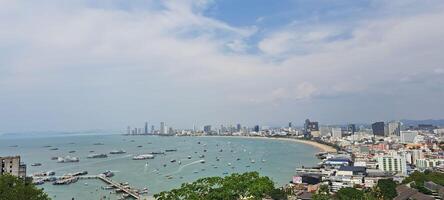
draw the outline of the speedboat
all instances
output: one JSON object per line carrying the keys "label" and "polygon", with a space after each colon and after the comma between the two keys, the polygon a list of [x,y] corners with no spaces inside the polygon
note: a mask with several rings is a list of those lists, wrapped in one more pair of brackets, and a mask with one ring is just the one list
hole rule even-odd
{"label": "speedboat", "polygon": [[193,157],[189,156],[188,155],[188,159],[191,159]]}
{"label": "speedboat", "polygon": [[175,161],[177,160],[173,159],[169,161],[172,163],[177,162]]}

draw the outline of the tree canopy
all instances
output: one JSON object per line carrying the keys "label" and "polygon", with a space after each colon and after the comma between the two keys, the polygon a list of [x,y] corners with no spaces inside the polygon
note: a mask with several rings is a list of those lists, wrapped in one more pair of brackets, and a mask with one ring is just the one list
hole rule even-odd
{"label": "tree canopy", "polygon": [[23,180],[14,176],[10,175],[6,174],[8,175],[0,175],[0,200],[50,200],[50,199],[46,193],[44,193],[42,189],[39,189],[35,187],[32,183]]}
{"label": "tree canopy", "polygon": [[336,194],[336,198],[339,200],[359,200],[364,199],[364,192],[355,188],[349,187],[345,187],[347,188],[341,188]]}
{"label": "tree canopy", "polygon": [[180,200],[184,199],[189,200],[224,200],[247,199],[258,200],[264,197],[276,196],[276,198],[281,199],[281,198],[286,199],[286,197],[275,190],[274,185],[271,179],[267,177],[261,176],[256,172],[249,172],[242,174],[235,173],[225,177],[210,177],[198,179],[196,182],[182,184],[180,188],[155,194],[154,197],[159,200]]}

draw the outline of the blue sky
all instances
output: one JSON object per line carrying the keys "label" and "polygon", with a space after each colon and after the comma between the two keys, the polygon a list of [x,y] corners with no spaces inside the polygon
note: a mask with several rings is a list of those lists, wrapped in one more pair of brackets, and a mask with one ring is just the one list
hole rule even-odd
{"label": "blue sky", "polygon": [[354,122],[370,122],[378,120],[443,118],[444,96],[444,59],[441,52],[444,47],[444,27],[439,25],[444,19],[444,2],[429,0],[371,0],[359,1],[291,0],[274,1],[258,0],[205,0],[161,1],[149,0],[127,1],[61,1],[45,0],[40,2],[26,1],[0,1],[0,132],[59,130],[123,129],[128,125],[141,125],[146,121],[157,126],[161,120],[174,127],[187,128],[196,126],[240,123],[251,126],[257,124],[275,126],[284,125],[291,121],[295,124],[301,124],[307,118],[330,124]]}

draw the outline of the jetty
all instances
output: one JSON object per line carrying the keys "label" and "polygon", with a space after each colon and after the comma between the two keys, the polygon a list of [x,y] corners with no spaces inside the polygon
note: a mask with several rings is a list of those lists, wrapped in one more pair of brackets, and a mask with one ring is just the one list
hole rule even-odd
{"label": "jetty", "polygon": [[120,189],[121,191],[138,200],[140,199],[140,195],[138,193],[131,190],[130,187],[127,187],[119,183],[118,183],[103,175],[98,175],[97,178],[110,185],[116,188],[116,189]]}

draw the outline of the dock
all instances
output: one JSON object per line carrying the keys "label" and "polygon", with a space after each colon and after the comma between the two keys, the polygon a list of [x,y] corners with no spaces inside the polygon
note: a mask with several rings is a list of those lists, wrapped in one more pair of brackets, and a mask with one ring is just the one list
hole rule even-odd
{"label": "dock", "polygon": [[140,195],[137,193],[132,191],[128,188],[125,187],[119,183],[118,183],[114,181],[109,178],[102,175],[99,175],[95,177],[110,185],[116,188],[121,190],[121,191],[138,200],[140,199]]}

